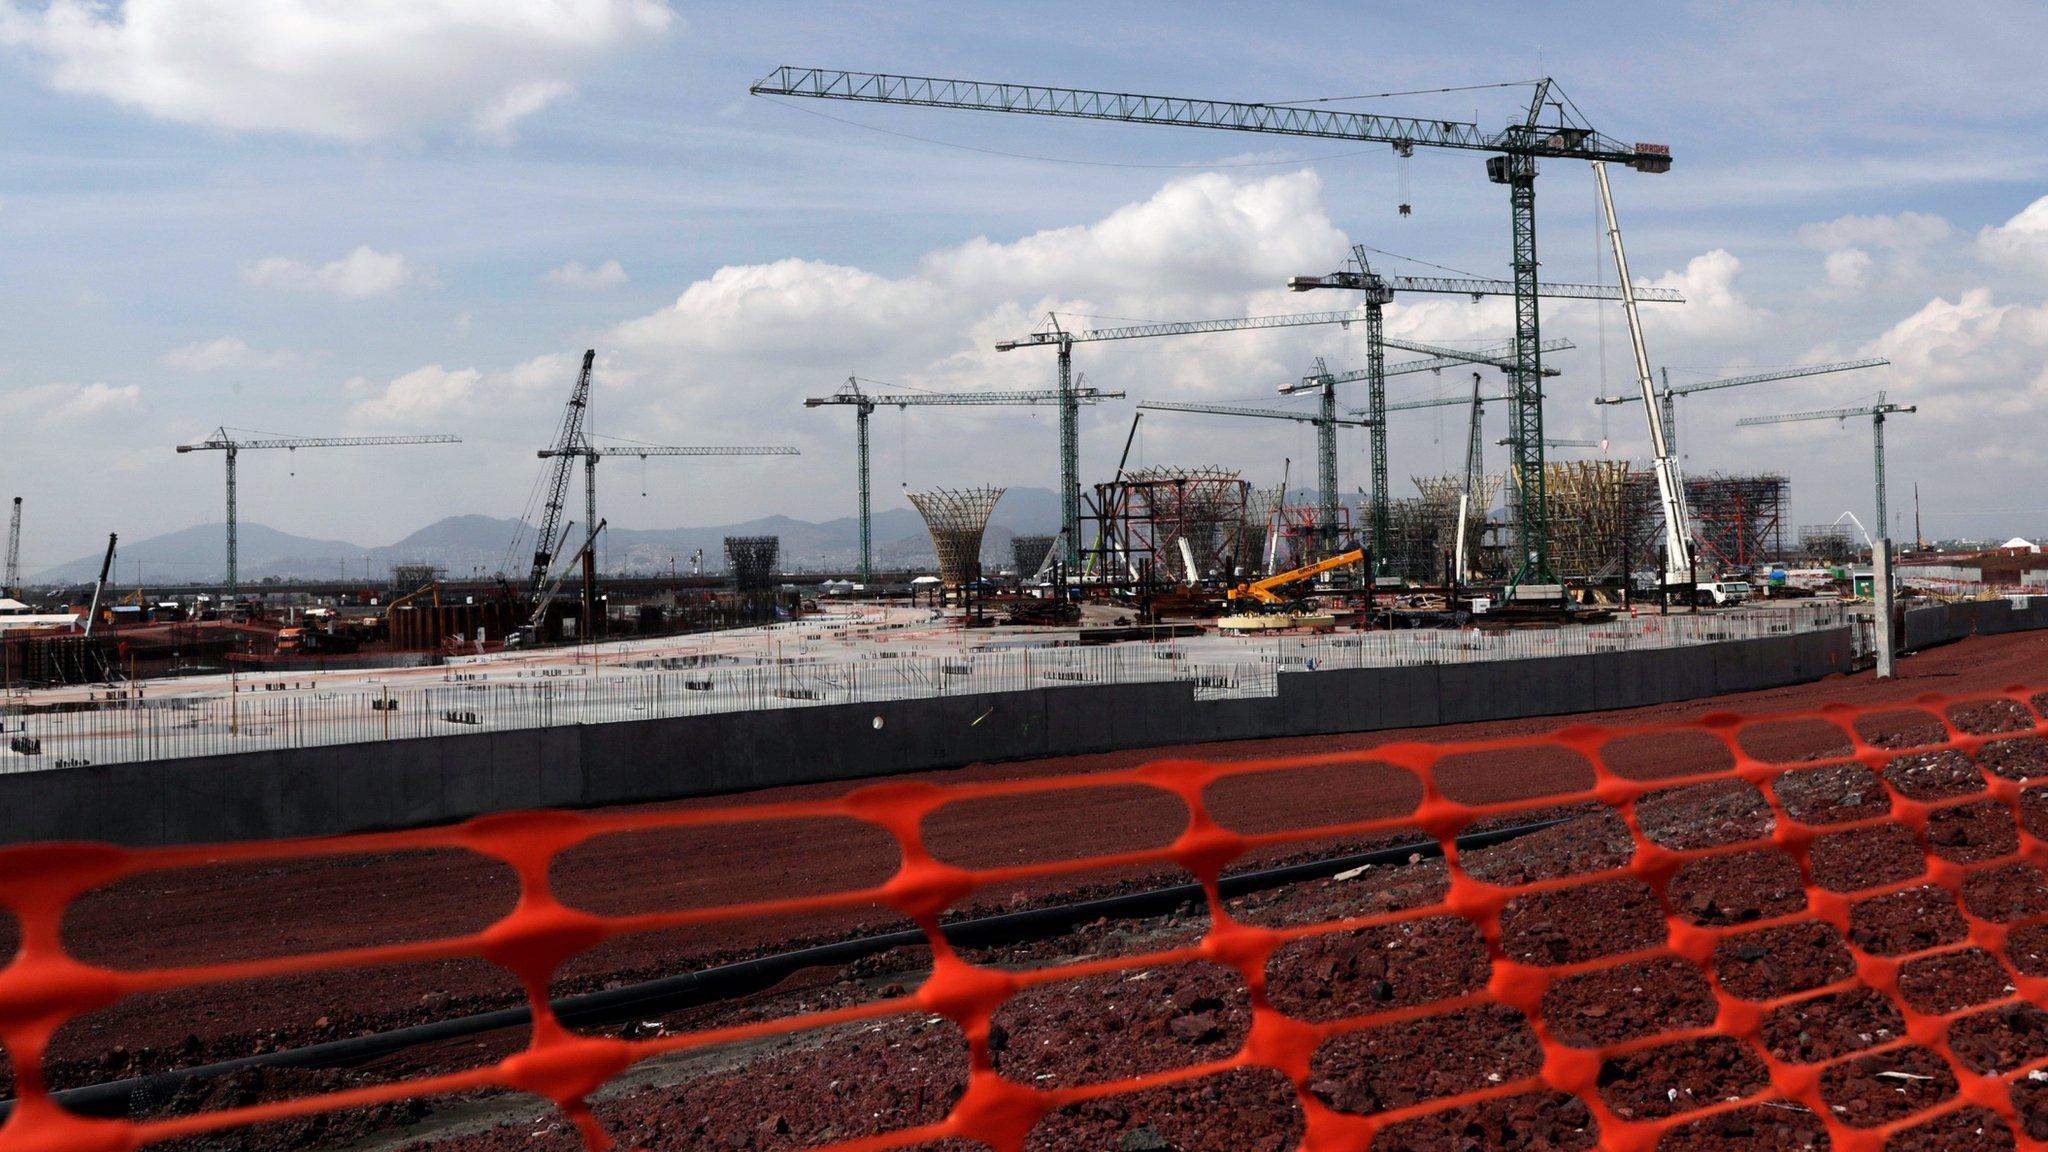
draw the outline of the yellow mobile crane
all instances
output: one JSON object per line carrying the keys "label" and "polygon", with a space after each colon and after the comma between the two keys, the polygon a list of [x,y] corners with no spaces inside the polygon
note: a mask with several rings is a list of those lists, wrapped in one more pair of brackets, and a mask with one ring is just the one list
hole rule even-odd
{"label": "yellow mobile crane", "polygon": [[1217,628],[1229,631],[1251,631],[1305,628],[1328,630],[1334,626],[1335,618],[1331,613],[1302,610],[1298,598],[1283,594],[1280,590],[1312,579],[1324,573],[1366,561],[1368,552],[1360,547],[1355,549],[1259,580],[1236,585],[1226,592],[1227,601],[1241,610],[1219,618]]}

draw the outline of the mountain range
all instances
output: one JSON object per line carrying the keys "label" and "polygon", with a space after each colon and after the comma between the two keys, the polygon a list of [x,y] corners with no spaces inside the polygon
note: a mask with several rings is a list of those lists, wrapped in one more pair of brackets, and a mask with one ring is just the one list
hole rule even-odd
{"label": "mountain range", "polygon": [[[432,564],[454,578],[521,572],[530,564],[535,530],[516,519],[472,515],[447,516],[389,545],[372,546],[297,536],[259,524],[238,525],[238,578],[246,584],[268,579],[360,579],[383,584],[395,564]],[[701,549],[704,571],[724,570],[723,539],[728,536],[778,536],[782,569],[848,571],[855,566],[860,536],[857,516],[814,522],[778,515],[733,524],[665,529],[608,528],[599,548],[601,569],[607,572],[689,571],[693,553]],[[158,585],[219,580],[225,575],[225,525],[213,523],[119,544],[114,583]],[[1013,535],[1055,532],[1059,522],[1058,493],[1044,488],[1009,488],[994,511],[983,543],[986,564],[1009,566]],[[878,568],[934,567],[937,558],[921,517],[913,509],[892,508],[874,514],[872,551]],[[28,577],[35,584],[90,583],[97,575],[103,556],[94,554],[71,560]]]}

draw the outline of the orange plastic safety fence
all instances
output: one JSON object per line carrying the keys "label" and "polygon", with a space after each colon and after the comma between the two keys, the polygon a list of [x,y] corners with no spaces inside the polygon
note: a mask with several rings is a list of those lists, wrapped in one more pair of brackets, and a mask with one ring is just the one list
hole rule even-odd
{"label": "orange plastic safety fence", "polygon": [[[1107,1097],[1189,1083],[1235,1069],[1272,1069],[1293,1086],[1303,1149],[1596,1146],[1614,1151],[1770,1146],[1769,1108],[1820,1131],[1838,1152],[1927,1147],[2047,1148],[2048,1094],[2048,969],[2048,788],[2028,789],[2028,777],[2048,778],[2047,695],[2016,687],[1999,693],[1633,728],[1580,726],[1528,738],[1461,743],[1393,743],[1352,755],[1225,763],[1165,761],[1122,772],[952,785],[886,781],[827,800],[663,811],[506,814],[447,828],[316,840],[153,850],[58,844],[0,851],[0,900],[19,922],[22,946],[0,976],[0,1040],[13,1061],[18,1103],[0,1134],[0,1150],[118,1149],[273,1120],[462,1090],[508,1088],[553,1099],[596,1150],[610,1141],[587,1099],[608,1081],[649,1057],[917,1012],[950,1019],[965,1035],[970,1063],[964,1091],[940,1120],[825,1146],[855,1152],[966,1141],[1018,1152],[1049,1115]],[[86,1118],[50,1097],[41,1060],[60,1026],[131,996],[261,976],[477,957],[516,975],[535,1013],[528,1047],[490,1066],[244,1107],[135,1121]],[[505,863],[521,882],[516,908],[474,935],[234,963],[136,970],[87,964],[66,951],[60,924],[74,901],[125,876],[223,861],[270,862],[423,848],[460,848]],[[916,990],[846,1007],[636,1040],[576,1034],[550,1013],[547,990],[563,962],[615,936],[871,903],[891,906],[924,929],[933,970]],[[605,834],[849,816],[893,836],[902,860],[886,884],[824,896],[607,917],[568,906],[549,882],[558,855]],[[1194,962],[1235,970],[1250,1008],[1243,1044],[1226,1057],[1098,1084],[1005,1076],[994,1017],[1021,992],[1064,981]],[[1186,870],[1208,889],[1208,931],[1192,946],[1017,970],[971,963],[939,932],[940,916],[977,890],[1134,864]],[[1268,927],[1234,914],[1216,886],[1226,867],[1251,852],[1420,830],[1442,845],[1442,897],[1329,921]],[[997,868],[964,868],[939,860],[926,844],[926,819],[950,804],[1022,797],[1079,811],[1098,790],[1138,788],[1177,798],[1190,817],[1166,847]],[[1278,955],[1450,916],[1472,926],[1488,955],[1482,985],[1430,1000],[1343,989],[1331,1002],[1371,1006],[1336,1018],[1278,1007],[1269,982]],[[1489,1021],[1477,1034],[1531,1037],[1537,1060],[1458,1091],[1357,1102],[1318,1063],[1336,1047],[1407,1027],[1469,1036],[1477,1011]],[[1420,800],[1394,816],[1250,834],[1228,830],[1213,814],[1212,784],[1312,769],[1341,771],[1370,762],[1412,776]],[[1583,819],[1620,818],[1633,848],[1593,869],[1533,868],[1529,879],[1474,875],[1455,838],[1475,825],[1573,806]],[[1714,821],[1703,786],[1719,782],[1768,804],[1768,818],[1693,847],[1672,846],[1657,828],[1675,801]],[[1898,1027],[1821,1044],[1780,1027],[1788,1009],[1851,1002]],[[1703,985],[1692,1009],[1603,1031],[1602,1017],[1646,1010],[1626,1003],[1653,969]],[[1753,738],[1793,722],[1830,727],[1849,750],[1781,762],[1760,757]],[[1541,795],[1489,801],[1522,764],[1583,760],[1584,779]],[[1845,876],[1848,846],[1909,835],[1914,868]],[[1932,730],[1908,747],[1874,745],[1864,723],[1908,710]],[[1513,1129],[1570,1096],[1581,1144]],[[1477,757],[1493,760],[1492,792],[1448,779]],[[1640,763],[1658,744],[1716,748],[1714,757]],[[1821,975],[1785,984],[1796,955],[1814,958]],[[1694,1088],[1735,1082],[1741,1090],[1709,1096]]]}

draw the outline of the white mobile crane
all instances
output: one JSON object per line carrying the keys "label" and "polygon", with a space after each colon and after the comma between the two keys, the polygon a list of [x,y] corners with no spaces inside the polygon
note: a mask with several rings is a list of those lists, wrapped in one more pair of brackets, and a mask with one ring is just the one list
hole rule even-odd
{"label": "white mobile crane", "polygon": [[1650,434],[1659,499],[1664,522],[1664,565],[1656,577],[1665,589],[1690,583],[1695,579],[1694,548],[1684,487],[1676,460],[1670,450],[1660,410],[1623,242],[1603,160],[1594,160],[1592,164],[1617,272],[1620,293],[1635,359],[1636,373]]}

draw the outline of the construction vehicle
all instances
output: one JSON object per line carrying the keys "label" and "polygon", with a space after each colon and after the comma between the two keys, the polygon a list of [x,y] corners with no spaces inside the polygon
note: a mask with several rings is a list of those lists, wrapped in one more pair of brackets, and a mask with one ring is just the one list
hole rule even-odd
{"label": "construction vehicle", "polygon": [[[547,614],[570,570],[576,567],[594,547],[599,535],[607,525],[607,521],[600,519],[590,530],[582,546],[571,556],[542,592],[528,621],[506,639],[506,647],[530,647],[537,643],[545,626]],[[570,525],[565,525],[553,551],[559,552],[560,542],[566,539]]]}
{"label": "construction vehicle", "polygon": [[1258,631],[1303,628],[1326,631],[1334,627],[1336,617],[1329,613],[1306,609],[1299,599],[1282,591],[1337,569],[1368,562],[1369,552],[1361,547],[1259,580],[1239,584],[1226,591],[1226,599],[1237,611],[1218,619],[1217,628],[1229,631]]}

